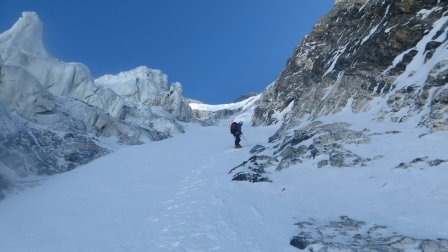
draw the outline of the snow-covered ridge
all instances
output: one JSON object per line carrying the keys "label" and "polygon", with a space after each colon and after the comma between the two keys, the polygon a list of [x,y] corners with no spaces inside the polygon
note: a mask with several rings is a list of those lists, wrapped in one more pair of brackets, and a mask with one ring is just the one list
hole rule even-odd
{"label": "snow-covered ridge", "polygon": [[223,104],[214,105],[199,103],[189,103],[189,105],[193,110],[197,110],[213,112],[221,110],[234,110],[242,108],[243,109],[248,107],[252,105],[260,98],[261,94],[254,96],[240,102],[235,103]]}
{"label": "snow-covered ridge", "polygon": [[203,103],[198,101],[190,100],[189,105],[193,112],[196,119],[200,121],[204,125],[226,125],[231,123],[231,121],[243,121],[248,124],[250,124],[258,101],[261,95],[252,96],[239,102],[224,104],[212,105]]}

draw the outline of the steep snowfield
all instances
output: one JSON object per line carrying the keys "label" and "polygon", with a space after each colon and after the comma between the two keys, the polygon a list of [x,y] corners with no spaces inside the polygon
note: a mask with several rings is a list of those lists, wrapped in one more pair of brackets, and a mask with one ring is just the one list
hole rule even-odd
{"label": "steep snowfield", "polygon": [[[126,148],[101,158],[70,172],[50,177],[34,187],[7,197],[0,205],[0,251],[297,251],[289,243],[290,238],[297,233],[296,221],[310,219],[326,222],[344,215],[373,224],[387,226],[388,233],[396,232],[416,238],[448,238],[448,221],[445,217],[448,206],[448,162],[430,168],[418,164],[407,169],[395,168],[390,166],[403,159],[411,160],[422,153],[430,153],[430,159],[445,157],[447,132],[440,132],[418,138],[419,130],[401,128],[401,134],[379,135],[372,139],[371,144],[357,146],[358,151],[370,156],[382,155],[385,157],[365,167],[341,168],[330,167],[316,168],[318,160],[309,160],[279,172],[270,171],[274,183],[253,183],[232,181],[228,171],[251,156],[249,149],[257,144],[266,144],[266,136],[272,135],[277,128],[271,127],[242,127],[248,142],[243,141],[244,149],[236,150],[232,148],[233,140],[226,127],[190,125],[185,125],[187,133],[162,141]],[[353,123],[353,127],[368,127],[376,133],[396,129],[396,124],[378,124],[365,120],[368,115],[344,113],[324,119],[328,121],[347,120]],[[416,141],[406,142],[409,137]]]}
{"label": "steep snowfield", "polygon": [[[155,251],[169,249],[179,250],[183,248],[195,251],[210,250],[238,251],[244,247],[247,252],[256,247],[267,251],[277,248],[288,248],[288,236],[286,232],[276,241],[270,237],[277,234],[268,228],[282,220],[265,215],[264,209],[270,205],[270,196],[263,200],[258,189],[267,190],[271,185],[259,185],[243,184],[231,182],[228,170],[248,155],[248,149],[237,151],[233,149],[233,139],[226,128],[189,126],[187,134],[179,135],[166,141],[156,142],[140,146],[130,147],[92,162],[73,171],[48,178],[39,186],[14,195],[10,195],[0,203],[0,251]],[[255,131],[248,129],[246,138],[256,143],[272,132],[271,128],[260,128]],[[278,190],[271,190],[276,195]]]}

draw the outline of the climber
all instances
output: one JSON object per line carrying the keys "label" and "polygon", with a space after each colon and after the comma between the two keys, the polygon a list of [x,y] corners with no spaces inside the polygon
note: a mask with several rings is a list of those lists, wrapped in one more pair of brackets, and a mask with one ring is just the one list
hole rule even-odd
{"label": "climber", "polygon": [[242,134],[243,134],[241,130],[243,123],[242,121],[237,122],[233,122],[230,127],[230,131],[231,133],[235,138],[235,148],[242,148],[242,146],[240,144],[241,138],[240,138]]}

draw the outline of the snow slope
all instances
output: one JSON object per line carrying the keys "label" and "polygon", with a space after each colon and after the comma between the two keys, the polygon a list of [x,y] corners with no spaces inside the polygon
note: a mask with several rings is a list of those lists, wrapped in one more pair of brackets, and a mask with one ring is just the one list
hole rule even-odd
{"label": "snow slope", "polygon": [[[373,155],[381,153],[386,157],[366,167],[336,168],[329,167],[317,168],[315,164],[319,160],[312,160],[289,168],[281,172],[272,172],[273,183],[232,182],[228,171],[250,156],[250,147],[259,144],[266,144],[266,137],[274,134],[275,127],[243,127],[247,142],[242,141],[245,148],[238,150],[232,149],[233,141],[226,127],[215,126],[205,127],[190,124],[186,125],[187,133],[163,141],[125,148],[72,171],[50,177],[37,186],[7,197],[0,204],[0,251],[226,251],[297,251],[288,242],[296,232],[295,221],[310,219],[324,222],[346,215],[363,220],[367,223],[387,226],[389,233],[396,232],[417,238],[432,239],[448,237],[448,221],[445,217],[448,206],[447,163],[427,169],[416,167],[405,169],[390,168],[389,162],[399,158],[394,155],[401,153],[401,158],[414,157],[416,153],[432,151],[432,158],[442,156],[446,133],[440,132],[423,137],[411,144],[403,144],[402,140],[419,132],[405,131],[405,135],[397,134],[391,137],[380,135],[369,145],[359,146],[361,152]],[[358,118],[358,127],[364,126],[362,118]],[[386,124],[384,128],[372,128],[378,131],[390,129]],[[328,122],[335,119],[327,118]]]}
{"label": "snow slope", "polygon": [[[159,251],[170,250],[209,251],[214,249],[224,251],[236,251],[257,249],[270,250],[283,247],[288,248],[288,234],[283,235],[276,241],[270,238],[274,233],[268,227],[280,221],[266,216],[263,209],[271,205],[267,198],[252,206],[251,201],[259,198],[259,189],[268,189],[269,185],[256,185],[233,183],[227,173],[229,169],[247,155],[248,149],[236,152],[232,147],[233,141],[227,130],[219,127],[206,127],[190,126],[187,133],[164,141],[126,148],[67,173],[50,177],[40,185],[15,195],[11,195],[0,203],[0,251]],[[271,134],[273,130],[269,128],[260,128],[255,131],[248,131],[246,137],[254,142],[262,140],[266,134]],[[263,240],[271,241],[260,244]]]}

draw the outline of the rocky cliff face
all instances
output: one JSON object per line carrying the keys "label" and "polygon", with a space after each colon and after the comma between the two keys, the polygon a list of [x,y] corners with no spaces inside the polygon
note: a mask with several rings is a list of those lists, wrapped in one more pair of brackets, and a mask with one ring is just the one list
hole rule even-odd
{"label": "rocky cliff face", "polygon": [[157,70],[142,67],[125,74],[127,79],[101,77],[96,84],[85,65],[77,63],[65,63],[51,56],[43,46],[42,37],[43,25],[35,13],[25,12],[11,29],[0,34],[0,191],[13,182],[34,175],[47,175],[72,169],[78,165],[86,163],[111,151],[108,143],[116,141],[127,144],[137,144],[147,141],[164,139],[175,133],[183,132],[183,128],[177,121],[193,121],[193,114],[183,96],[180,83],[176,83],[168,87],[167,76]]}
{"label": "rocky cliff face", "polygon": [[377,106],[372,104],[380,99],[387,101],[375,114],[379,120],[388,119],[403,123],[413,114],[420,113],[419,123],[434,131],[448,130],[446,90],[448,64],[447,55],[447,2],[438,0],[406,1],[347,0],[336,2],[334,8],[316,24],[312,32],[298,45],[276,83],[264,93],[254,118],[254,125],[273,124],[277,120],[271,116],[276,112],[284,110],[288,105],[293,104],[290,116],[285,123],[285,127],[291,127],[299,120],[337,113],[347,106],[355,113],[365,111]]}
{"label": "rocky cliff face", "polygon": [[[281,127],[270,139],[274,157],[261,156],[245,163],[246,171],[234,178],[255,181],[267,179],[256,174],[264,173],[265,166],[276,166],[277,171],[294,164],[300,163],[303,158],[327,157],[316,165],[320,168],[325,166],[342,167],[363,166],[379,156],[363,157],[355,153],[354,149],[343,145],[369,143],[373,135],[384,134],[399,134],[401,129],[408,129],[414,131],[423,130],[422,135],[448,130],[448,5],[447,1],[429,0],[416,1],[343,0],[335,2],[334,8],[316,24],[313,30],[297,47],[277,81],[266,89],[260,99],[253,118],[253,125],[267,125],[280,123]],[[354,117],[362,118],[365,122],[378,123],[391,130],[380,133],[372,133],[373,129],[369,126],[362,129]],[[265,147],[252,150],[254,154],[264,153]],[[264,160],[265,165],[260,166],[257,158]],[[280,119],[277,114],[283,115]]]}
{"label": "rocky cliff face", "polygon": [[[252,121],[254,125],[282,125],[265,146],[257,145],[251,149],[252,157],[229,171],[235,181],[266,182],[275,182],[277,172],[292,169],[305,172],[311,169],[342,169],[346,174],[364,169],[383,170],[387,176],[402,171],[446,169],[446,144],[436,143],[438,138],[447,139],[448,126],[448,2],[439,0],[404,1],[382,0],[336,0],[334,8],[316,24],[314,28],[295,49],[292,56],[276,82],[267,88],[260,98]],[[373,227],[365,234],[366,223],[344,216],[339,220],[324,224],[306,220],[296,223],[298,227],[297,235],[291,238],[291,245],[309,251],[408,251],[410,247],[418,251],[448,251],[448,239],[425,240],[397,234],[387,234],[388,222],[381,226]],[[399,150],[388,145],[400,145]]]}
{"label": "rocky cliff face", "polygon": [[[317,167],[349,167],[364,166],[376,159],[381,158],[381,154],[364,157],[356,152],[356,148],[348,145],[367,144],[379,135],[401,134],[404,129],[415,132],[422,130],[422,135],[448,130],[448,2],[435,0],[410,1],[367,1],[347,0],[336,2],[334,8],[316,24],[313,30],[297,47],[278,80],[263,93],[254,114],[253,121],[254,125],[266,125],[280,123],[282,127],[268,140],[274,145],[270,148],[260,147],[253,150],[256,156],[234,171],[244,171],[235,175],[235,179],[256,181],[269,179],[260,175],[266,167],[275,166],[277,171],[311,158],[320,157]],[[273,153],[267,156],[262,155],[267,148]],[[388,129],[382,132],[375,132],[379,126]],[[414,141],[417,139],[403,139],[400,141]],[[362,118],[363,122],[359,123],[356,118]],[[280,119],[277,114],[284,114]],[[390,164],[393,168],[397,164]]]}

